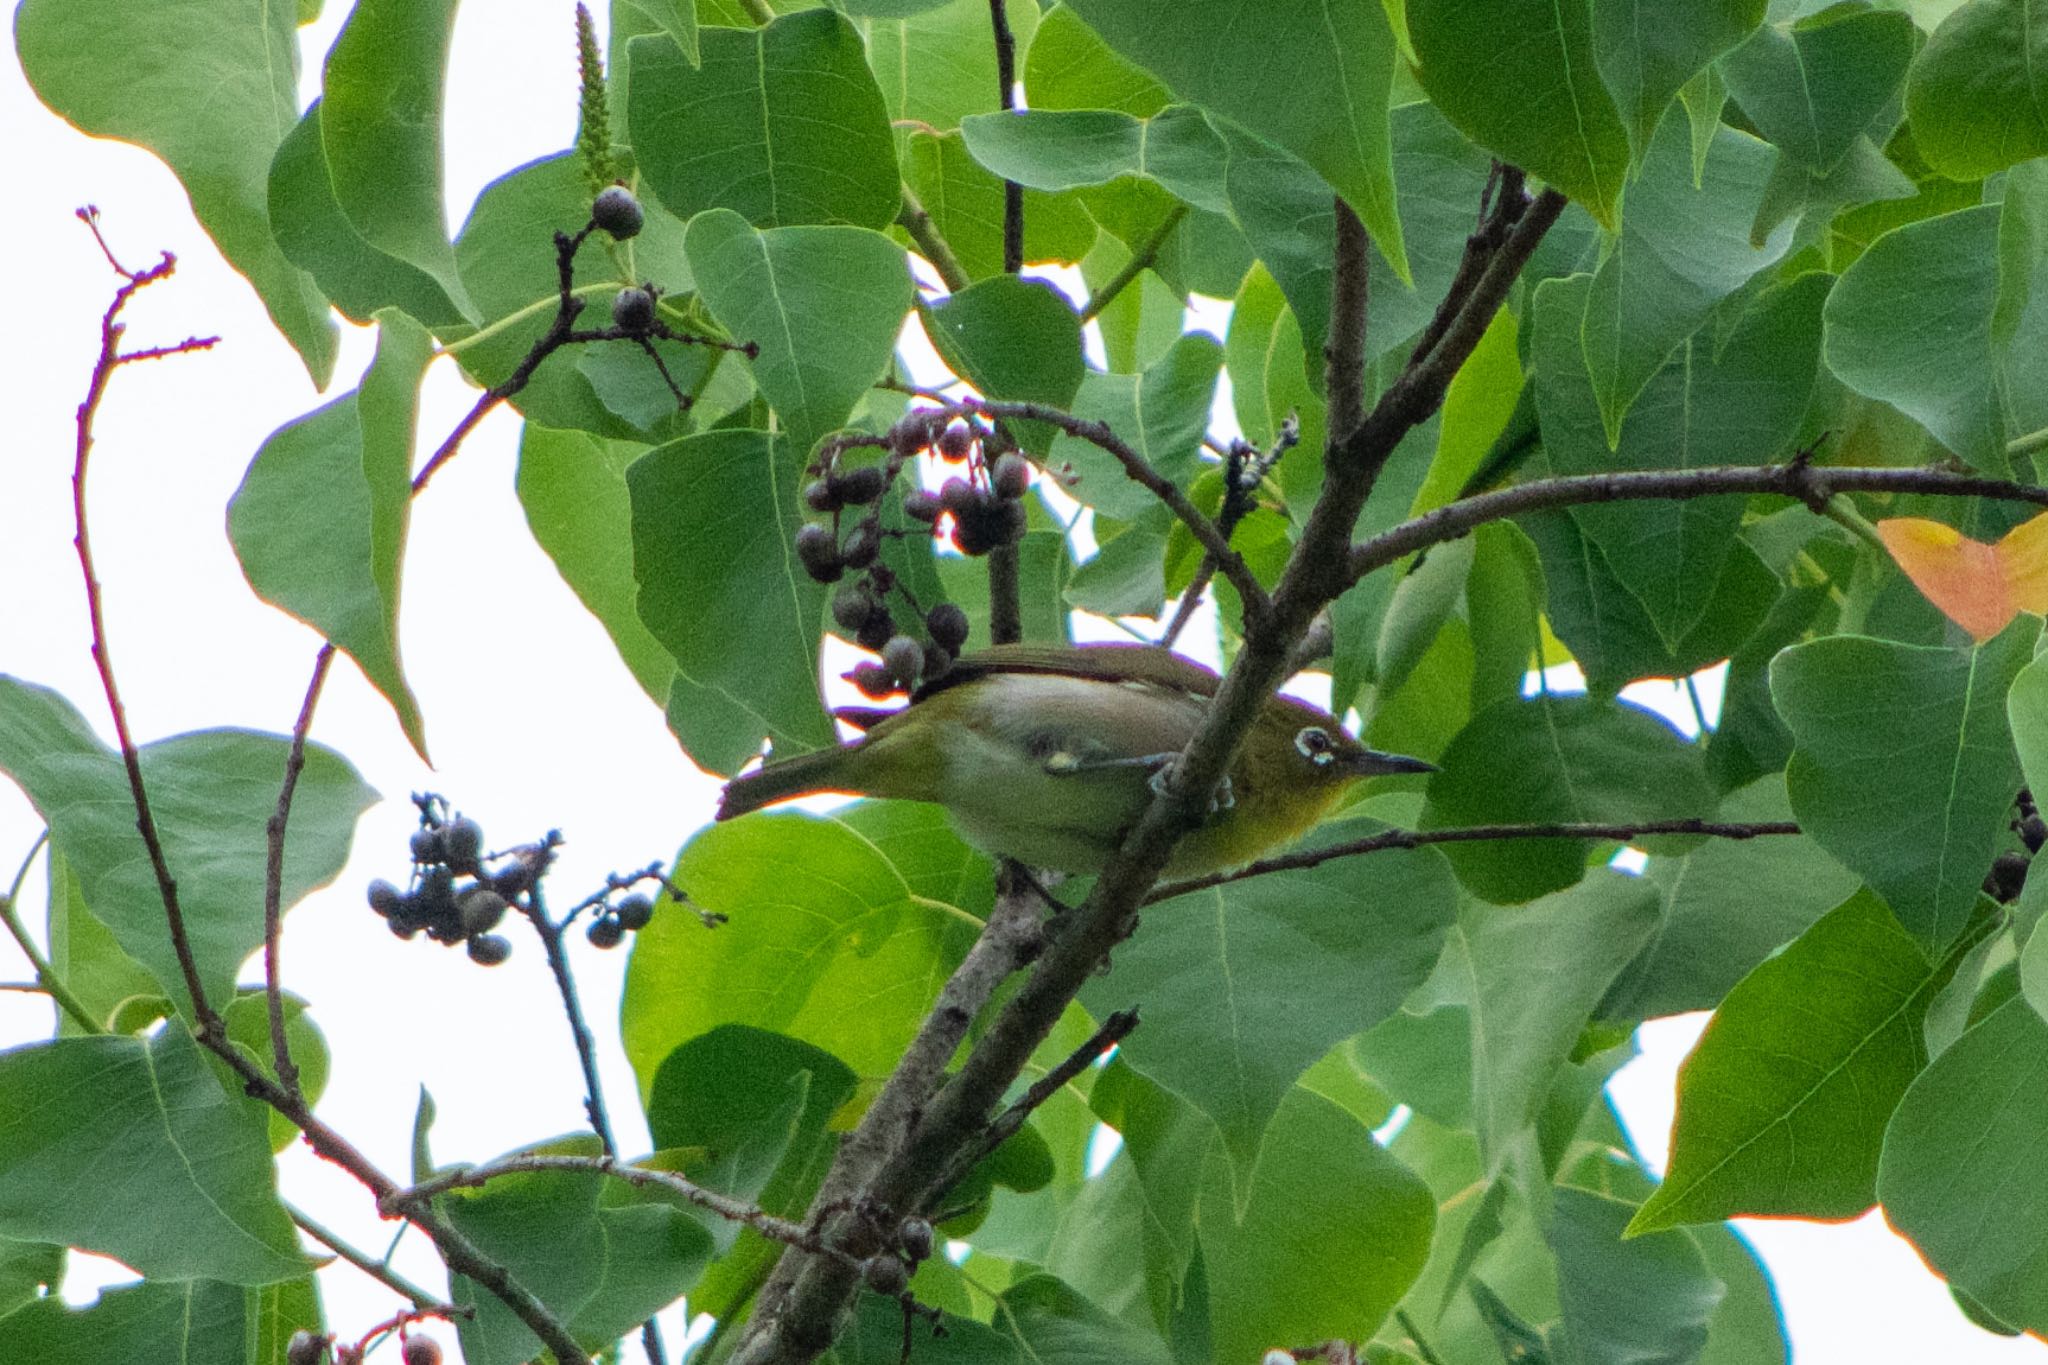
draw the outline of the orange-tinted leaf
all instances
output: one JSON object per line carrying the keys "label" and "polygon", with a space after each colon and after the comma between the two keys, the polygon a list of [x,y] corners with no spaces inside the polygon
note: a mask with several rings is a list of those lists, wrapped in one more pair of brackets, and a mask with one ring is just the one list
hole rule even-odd
{"label": "orange-tinted leaf", "polygon": [[2048,512],[2014,528],[1994,546],[1973,540],[1943,523],[1921,518],[1888,519],[1875,524],[1878,535],[1901,569],[1932,603],[1980,642],[1996,635],[2021,611],[2048,615]]}

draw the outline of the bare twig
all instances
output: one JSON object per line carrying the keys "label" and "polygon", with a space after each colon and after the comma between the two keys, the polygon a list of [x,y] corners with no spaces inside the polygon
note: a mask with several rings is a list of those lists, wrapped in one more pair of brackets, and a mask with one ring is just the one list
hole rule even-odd
{"label": "bare twig", "polygon": [[337,648],[330,641],[321,645],[292,734],[275,809],[266,825],[266,866],[264,900],[264,976],[274,1066],[278,1080],[290,1093],[299,1094],[299,1072],[291,1057],[282,998],[280,954],[283,868],[286,830],[296,786],[304,766],[306,744],[316,705]]}
{"label": "bare twig", "polygon": [[104,1030],[53,969],[36,944],[19,915],[18,897],[28,871],[38,854],[48,842],[49,832],[46,827],[37,837],[22,861],[6,893],[0,896],[0,919],[30,962],[37,978],[32,989],[49,995],[63,1011],[86,1033],[100,1033]]}
{"label": "bare twig", "polygon": [[1339,843],[1259,860],[1240,868],[1161,884],[1146,897],[1146,905],[1267,874],[1311,868],[1335,860],[1392,849],[1412,849],[1434,844],[1532,839],[1567,839],[1631,841],[1647,837],[1688,835],[1740,840],[1768,836],[1797,835],[1803,831],[1795,822],[1718,822],[1693,818],[1650,822],[1510,824],[1416,831],[1396,829]]}
{"label": "bare twig", "polygon": [[473,1310],[447,1304],[394,1270],[386,1261],[372,1257],[303,1211],[287,1202],[286,1211],[296,1226],[335,1252],[341,1258],[410,1301],[418,1308],[437,1311],[441,1316],[473,1314]]}
{"label": "bare twig", "polygon": [[1137,1010],[1120,1010],[1109,1015],[1095,1033],[1065,1059],[1032,1084],[1022,1097],[990,1121],[979,1140],[963,1148],[948,1173],[933,1183],[939,1197],[969,1173],[975,1165],[1021,1129],[1029,1116],[1129,1035],[1140,1023]]}

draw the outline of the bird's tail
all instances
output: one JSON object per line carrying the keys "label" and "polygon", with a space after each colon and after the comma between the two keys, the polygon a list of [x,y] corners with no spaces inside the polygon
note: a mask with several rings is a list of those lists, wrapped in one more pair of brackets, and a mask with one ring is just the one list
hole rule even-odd
{"label": "bird's tail", "polygon": [[823,791],[843,790],[841,768],[846,752],[845,748],[833,747],[770,762],[754,772],[730,779],[724,791],[716,817],[720,821],[728,820],[782,800]]}

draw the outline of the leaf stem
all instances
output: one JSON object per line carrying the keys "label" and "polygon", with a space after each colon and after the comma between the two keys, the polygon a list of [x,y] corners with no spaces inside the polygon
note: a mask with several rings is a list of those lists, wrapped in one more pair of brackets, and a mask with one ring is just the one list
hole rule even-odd
{"label": "leaf stem", "polygon": [[55,972],[35,943],[19,916],[18,896],[29,869],[50,837],[46,827],[37,837],[18,869],[6,894],[0,897],[0,919],[30,962],[36,977],[36,988],[46,993],[87,1033],[96,1034],[106,1032]]}
{"label": "leaf stem", "polygon": [[[492,339],[526,320],[559,306],[563,296],[560,292],[538,299],[528,304],[469,335],[443,345],[435,352],[436,356],[455,356],[472,347]],[[616,280],[573,287],[566,293],[568,297],[585,299],[617,291],[622,286]]]}
{"label": "leaf stem", "polygon": [[1167,240],[1189,212],[1190,206],[1184,202],[1177,202],[1168,212],[1154,231],[1124,265],[1090,296],[1081,312],[1081,321],[1085,323],[1096,318],[1132,283],[1148,268],[1155,264],[1159,253]]}

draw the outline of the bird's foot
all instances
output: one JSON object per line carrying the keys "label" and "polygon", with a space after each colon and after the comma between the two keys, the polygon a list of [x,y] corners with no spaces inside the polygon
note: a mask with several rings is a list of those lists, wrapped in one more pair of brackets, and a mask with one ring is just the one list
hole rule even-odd
{"label": "bird's foot", "polygon": [[[1153,769],[1148,785],[1155,795],[1166,795],[1179,780],[1182,756],[1178,753],[1155,755],[1146,761]],[[1214,817],[1233,808],[1235,804],[1234,790],[1230,777],[1226,774],[1211,795],[1208,804],[1208,816]]]}

